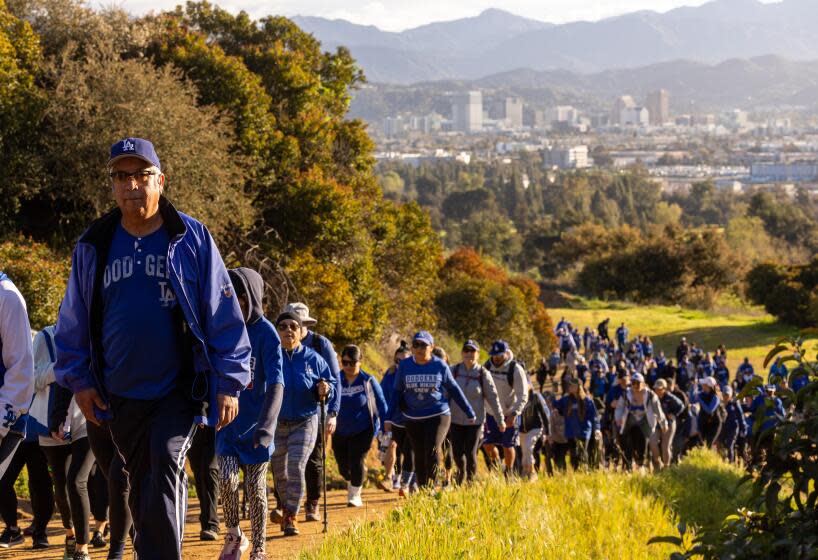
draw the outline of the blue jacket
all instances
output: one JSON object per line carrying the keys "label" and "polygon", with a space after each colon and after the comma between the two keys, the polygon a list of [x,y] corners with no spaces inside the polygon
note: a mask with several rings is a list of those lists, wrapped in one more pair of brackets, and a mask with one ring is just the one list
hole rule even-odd
{"label": "blue jacket", "polygon": [[[753,419],[753,423],[749,426],[748,435],[757,435],[775,427],[784,418],[785,413],[781,399],[777,397],[768,398],[765,394],[760,394],[754,398],[749,409]],[[764,419],[761,424],[759,432],[754,432],[754,425],[762,415]]]}
{"label": "blue jacket", "polygon": [[297,350],[291,353],[282,349],[284,382],[285,390],[281,410],[279,416],[279,421],[295,422],[304,420],[318,413],[319,405],[317,394],[317,383],[322,378],[330,384],[330,392],[327,398],[327,403],[332,402],[339,381],[333,375],[327,363],[318,353],[302,344]]}
{"label": "blue jacket", "polygon": [[362,370],[352,384],[348,384],[345,375],[341,375],[341,403],[336,432],[339,436],[348,437],[372,429],[374,434],[379,433],[381,421],[387,419],[387,405],[380,385],[374,377]]}
{"label": "blue jacket", "polygon": [[329,367],[334,380],[336,380],[335,389],[327,403],[327,412],[332,415],[333,414],[337,415],[339,411],[341,402],[341,374],[335,350],[329,339],[312,331],[308,331],[308,333],[301,342],[301,344],[310,348],[317,352],[325,361]]}
{"label": "blue jacket", "polygon": [[565,437],[568,439],[580,439],[588,441],[592,435],[593,431],[600,430],[599,416],[592,400],[587,397],[584,399],[585,405],[585,413],[584,418],[580,418],[579,411],[576,398],[570,395],[566,395],[554,402],[554,406],[565,419]]}
{"label": "blue jacket", "polygon": [[216,433],[216,453],[222,456],[237,456],[241,464],[260,464],[270,459],[274,447],[254,447],[253,435],[264,405],[268,387],[276,383],[283,384],[281,342],[275,327],[265,318],[261,317],[256,322],[246,325],[252,346],[252,383],[239,395],[239,412],[235,420]]}
{"label": "blue jacket", "polygon": [[399,411],[409,420],[420,420],[441,415],[450,415],[448,400],[444,391],[457,403],[470,419],[476,418],[476,414],[457,383],[454,379],[448,365],[434,355],[431,360],[423,365],[417,364],[412,356],[399,362],[394,383],[394,388],[388,407],[390,420],[400,417]]}
{"label": "blue jacket", "polygon": [[726,417],[723,429],[723,435],[724,441],[729,443],[734,442],[737,437],[745,435],[747,428],[743,408],[739,402],[732,400],[725,405]]}
{"label": "blue jacket", "polygon": [[399,410],[395,411],[389,408],[389,403],[392,402],[394,391],[394,386],[397,370],[396,365],[388,369],[384,374],[381,380],[380,384],[387,406],[388,415],[387,415],[386,419],[391,419],[392,424],[399,427],[405,427],[405,418]]}
{"label": "blue jacket", "polygon": [[[242,314],[224,263],[210,234],[203,224],[177,210],[162,196],[159,207],[170,240],[167,259],[170,276],[169,280],[190,333],[190,347],[182,350],[192,354],[192,371],[181,373],[191,378],[185,388],[194,400],[211,402],[209,418],[199,417],[198,421],[216,425],[218,410],[215,404],[217,394],[237,396],[250,380],[249,364],[251,349]],[[102,321],[103,314],[102,291],[102,276],[115,229],[121,220],[121,211],[117,208],[95,221],[79,239],[72,257],[72,267],[57,323],[55,337],[57,352],[55,374],[57,382],[75,393],[93,387],[107,400],[103,374]]]}

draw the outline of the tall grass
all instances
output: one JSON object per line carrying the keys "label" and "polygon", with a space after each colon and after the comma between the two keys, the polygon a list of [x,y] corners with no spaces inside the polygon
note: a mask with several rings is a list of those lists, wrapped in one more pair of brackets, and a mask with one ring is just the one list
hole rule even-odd
{"label": "tall grass", "polygon": [[668,558],[676,549],[663,544],[647,545],[649,538],[659,535],[676,535],[678,519],[694,526],[720,522],[724,515],[738,507],[742,494],[734,491],[741,471],[725,465],[711,452],[697,452],[680,465],[656,475],[628,475],[605,472],[568,473],[530,483],[521,482],[509,483],[490,478],[472,487],[437,494],[423,493],[396,509],[384,521],[357,525],[346,531],[330,537],[314,551],[301,552],[301,560],[398,558],[405,559],[452,558],[481,560],[523,558],[634,559]]}

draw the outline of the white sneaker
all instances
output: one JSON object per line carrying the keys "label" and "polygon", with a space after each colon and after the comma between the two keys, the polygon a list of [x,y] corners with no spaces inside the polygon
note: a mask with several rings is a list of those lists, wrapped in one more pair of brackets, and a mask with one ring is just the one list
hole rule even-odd
{"label": "white sneaker", "polygon": [[219,557],[219,560],[240,560],[242,555],[249,548],[249,542],[242,532],[236,534],[232,532],[228,532],[226,536],[223,548]]}
{"label": "white sneaker", "polygon": [[361,497],[362,487],[356,487],[350,486],[348,492],[348,507],[362,507],[363,503]]}

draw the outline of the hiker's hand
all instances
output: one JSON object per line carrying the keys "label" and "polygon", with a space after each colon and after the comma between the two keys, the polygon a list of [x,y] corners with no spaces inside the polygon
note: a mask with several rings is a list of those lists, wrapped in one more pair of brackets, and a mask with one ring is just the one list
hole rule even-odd
{"label": "hiker's hand", "polygon": [[320,379],[317,384],[317,393],[320,401],[325,400],[329,394],[330,390],[330,386],[324,379]]}
{"label": "hiker's hand", "polygon": [[337,425],[337,417],[328,417],[327,419],[325,433],[325,440],[328,436],[332,436],[335,433]]}
{"label": "hiker's hand", "polygon": [[506,431],[506,422],[505,422],[498,424],[498,430],[501,434],[502,433]]}
{"label": "hiker's hand", "polygon": [[233,396],[219,394],[217,397],[217,404],[219,412],[219,420],[216,427],[216,431],[231,423],[237,416],[239,407],[237,398]]}
{"label": "hiker's hand", "polygon": [[[514,428],[516,419],[516,415],[511,415],[505,419],[505,427],[510,428]],[[499,431],[503,431],[505,430],[501,430]]]}
{"label": "hiker's hand", "polygon": [[78,392],[74,395],[76,402],[87,421],[95,425],[100,425],[100,421],[96,417],[94,410],[95,406],[102,411],[107,410],[107,406],[95,388],[92,387]]}

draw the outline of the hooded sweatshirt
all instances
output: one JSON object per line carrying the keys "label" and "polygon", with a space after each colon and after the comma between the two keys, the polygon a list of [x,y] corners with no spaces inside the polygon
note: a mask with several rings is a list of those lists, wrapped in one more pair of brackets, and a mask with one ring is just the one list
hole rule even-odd
{"label": "hooded sweatshirt", "polygon": [[276,329],[264,316],[263,303],[264,281],[256,271],[248,268],[237,268],[228,271],[237,296],[245,296],[248,302],[248,308],[245,320],[251,347],[250,372],[250,384],[239,394],[239,412],[235,420],[217,432],[216,451],[219,456],[237,456],[241,464],[259,464],[268,461],[273,451],[272,437],[260,443],[259,447],[254,446],[254,433],[260,428],[272,436],[282,400],[284,385],[282,366],[281,342]]}
{"label": "hooded sweatshirt", "polygon": [[514,361],[513,382],[513,386],[509,385],[508,380],[508,373],[513,361],[513,355],[510,354],[509,358],[500,366],[495,366],[491,359],[486,362],[485,366],[491,374],[499,396],[500,402],[503,408],[503,413],[506,419],[512,416],[519,417],[527,401],[528,395],[528,381],[527,376],[522,366],[518,363]]}
{"label": "hooded sweatshirt", "polygon": [[[485,420],[488,405],[489,411],[499,425],[505,422],[498,393],[492,377],[486,369],[476,362],[471,369],[467,369],[465,364],[461,362],[452,367],[452,374],[455,380],[462,390],[477,416],[476,420],[477,424],[482,424]],[[464,426],[470,425],[466,413],[459,405],[451,406],[452,424]]]}
{"label": "hooded sweatshirt", "polygon": [[0,433],[0,439],[10,431],[24,434],[26,417],[34,392],[34,380],[32,339],[25,301],[16,287],[4,273],[0,272],[0,349],[2,356],[0,363]]}

